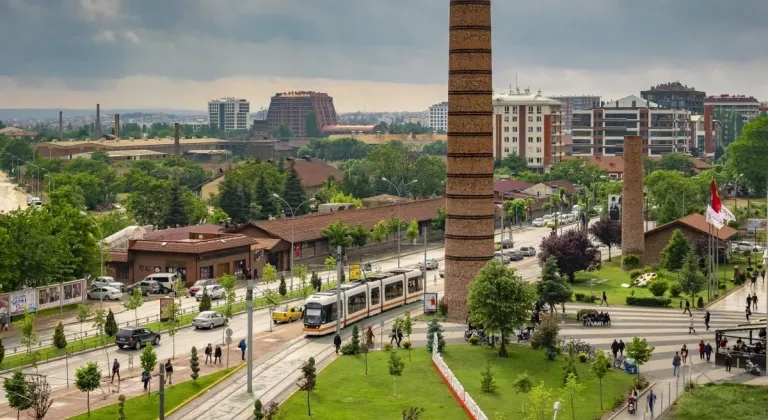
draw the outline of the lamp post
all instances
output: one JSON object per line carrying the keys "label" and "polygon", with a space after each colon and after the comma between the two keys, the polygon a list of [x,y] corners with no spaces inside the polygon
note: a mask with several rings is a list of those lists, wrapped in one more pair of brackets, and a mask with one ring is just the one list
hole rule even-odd
{"label": "lamp post", "polygon": [[296,212],[303,205],[309,203],[315,202],[317,200],[313,197],[299,204],[295,209],[291,207],[289,203],[284,199],[277,194],[273,192],[273,197],[278,199],[285,203],[288,207],[291,212],[291,242],[290,259],[291,281],[291,291],[293,291],[294,265],[294,256],[295,252],[294,247],[294,240],[295,216]]}
{"label": "lamp post", "polygon": [[[102,231],[98,222],[94,218],[84,211],[80,211],[80,215],[87,217],[92,223],[96,226],[100,236],[99,244],[100,256],[100,277],[104,277],[104,256],[103,243],[104,237]],[[103,306],[103,292],[100,296],[100,310]]]}
{"label": "lamp post", "polygon": [[554,413],[553,420],[556,420],[557,416],[558,413],[561,408],[561,403],[558,401],[556,401],[553,406]]}
{"label": "lamp post", "polygon": [[[398,199],[397,205],[398,222],[397,231],[397,261],[398,269],[400,266],[400,249],[401,243],[400,245],[401,226],[402,222],[400,212],[401,200]],[[381,177],[381,180],[386,182],[390,184],[396,191],[398,195],[398,198],[401,196],[400,191],[396,185],[392,182],[384,177]],[[413,180],[406,184],[407,185],[415,184],[418,180]]]}

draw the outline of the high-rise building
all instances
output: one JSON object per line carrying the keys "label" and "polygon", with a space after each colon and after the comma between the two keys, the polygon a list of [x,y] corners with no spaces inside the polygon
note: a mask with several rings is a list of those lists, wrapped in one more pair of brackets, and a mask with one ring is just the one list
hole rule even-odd
{"label": "high-rise building", "polygon": [[209,121],[210,127],[215,127],[221,130],[231,131],[232,130],[248,130],[248,118],[250,111],[249,103],[246,99],[236,98],[221,98],[213,100],[208,103]]}
{"label": "high-rise building", "polygon": [[528,88],[524,91],[518,90],[507,93],[498,93],[493,96],[494,119],[494,158],[499,161],[510,154],[515,154],[525,158],[529,167],[534,171],[542,172],[560,157],[553,154],[554,146],[560,145],[562,138],[562,105],[559,101],[543,96],[541,92],[532,93]]}
{"label": "high-rise building", "polygon": [[448,122],[448,102],[444,102],[430,106],[429,110],[428,125],[431,128],[436,131],[440,131],[447,132]]}
{"label": "high-rise building", "polygon": [[717,147],[725,147],[734,141],[741,135],[744,125],[758,117],[760,113],[761,104],[756,98],[743,95],[733,95],[724,94],[717,96],[709,96],[704,99],[704,112],[705,124],[714,125],[718,131],[718,139],[710,135],[706,141],[706,150],[707,155],[714,155],[714,152]]}
{"label": "high-rise building", "polygon": [[318,132],[325,126],[338,124],[338,117],[333,102],[333,98],[326,93],[307,91],[278,93],[272,97],[267,114],[267,121],[271,131],[279,128],[281,124],[287,124],[291,129],[295,137],[307,137],[307,116],[314,111]]}
{"label": "high-rise building", "polygon": [[553,96],[550,98],[561,102],[562,106],[562,112],[563,130],[571,130],[571,124],[573,111],[578,110],[583,110],[597,108],[600,106],[601,97],[592,95],[581,95],[577,96]]}
{"label": "high-rise building", "polygon": [[689,153],[691,112],[685,110],[665,109],[657,104],[633,95],[605,104],[597,109],[574,111],[572,125],[572,155],[577,156],[612,156],[623,155],[624,136],[642,136],[644,149],[649,156],[657,156],[668,152]]}
{"label": "high-rise building", "polygon": [[756,98],[743,95],[733,95],[724,94],[717,96],[709,96],[704,99],[704,106],[712,106],[714,114],[719,111],[734,112],[740,115],[745,123],[755,119],[760,113],[761,104]]}
{"label": "high-rise building", "polygon": [[648,90],[641,91],[641,95],[642,99],[648,100],[657,104],[663,108],[669,109],[686,110],[693,114],[701,115],[704,111],[704,102],[706,93],[702,91],[698,91],[693,87],[689,87],[678,82],[671,82],[653,86]]}

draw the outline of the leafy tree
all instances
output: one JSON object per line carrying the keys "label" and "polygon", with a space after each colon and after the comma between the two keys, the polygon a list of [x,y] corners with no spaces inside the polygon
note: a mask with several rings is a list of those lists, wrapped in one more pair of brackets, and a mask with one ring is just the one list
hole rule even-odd
{"label": "leafy tree", "polygon": [[305,119],[305,128],[307,137],[314,138],[321,137],[321,132],[318,126],[317,119],[316,115],[314,111],[310,111],[307,115]]}
{"label": "leafy tree", "polygon": [[279,294],[283,297],[287,295],[287,287],[284,275],[281,274],[280,283],[278,289]]}
{"label": "leafy tree", "polygon": [[25,307],[24,316],[20,321],[15,322],[15,326],[19,329],[20,341],[23,346],[27,348],[27,354],[30,354],[32,349],[37,343],[37,333],[35,327],[35,315],[29,312]]}
{"label": "leafy tree", "polygon": [[[147,343],[143,350],[141,351],[140,356],[140,364],[143,370],[149,372],[151,375],[157,363],[157,355],[150,343]],[[150,383],[151,386],[151,380]]]}
{"label": "leafy tree", "polygon": [[612,247],[621,245],[621,239],[622,231],[620,222],[604,219],[605,220],[600,220],[592,224],[589,228],[589,233],[603,245],[608,248],[608,261],[611,262],[611,249]]}
{"label": "leafy tree", "polygon": [[29,391],[27,381],[24,373],[20,370],[16,370],[11,377],[6,377],[4,381],[3,386],[8,404],[11,408],[16,409],[18,419],[20,411],[25,410],[31,407],[31,403],[29,397]]}
{"label": "leafy tree", "polygon": [[509,170],[510,174],[515,175],[519,173],[527,170],[527,162],[525,158],[513,153],[514,154],[509,154],[499,161],[496,162],[496,166],[499,168],[506,168]]}
{"label": "leafy tree", "polygon": [[444,231],[445,229],[446,209],[444,205],[438,209],[435,217],[431,220],[432,228]]}
{"label": "leafy tree", "polygon": [[574,374],[570,374],[566,380],[566,383],[563,389],[564,396],[569,397],[571,403],[572,415],[573,420],[576,420],[575,411],[575,400],[584,389],[584,385],[580,383],[578,379]]}
{"label": "leafy tree", "polygon": [[[442,195],[445,187],[446,173],[446,164],[441,158],[434,156],[421,156],[414,164],[412,179],[417,182],[408,184],[406,188],[413,197],[425,198]],[[400,192],[406,193],[402,188]]]}
{"label": "leafy tree", "polygon": [[413,319],[411,318],[410,311],[406,311],[403,316],[401,325],[400,325],[403,332],[409,339],[409,341],[413,330]]}
{"label": "leafy tree", "polygon": [[447,155],[447,141],[438,140],[430,143],[425,144],[422,149],[422,153],[429,155]]}
{"label": "leafy tree", "polygon": [[[236,278],[231,275],[224,275],[219,278],[218,282],[224,290],[225,300],[225,306],[223,314],[226,318],[231,319],[233,316],[233,306],[235,302],[236,294],[235,285],[236,287]],[[280,280],[284,283],[284,277]]]}
{"label": "leafy tree", "polygon": [[359,352],[360,348],[360,340],[359,329],[356,323],[353,327],[352,334],[351,343],[350,341],[352,354],[356,354]]}
{"label": "leafy tree", "polygon": [[27,413],[36,420],[40,420],[44,419],[53,402],[51,398],[51,389],[48,383],[45,375],[35,374],[31,374],[28,383],[28,394],[30,402],[31,413]]}
{"label": "leafy tree", "polygon": [[438,352],[442,352],[446,344],[446,343],[443,337],[443,329],[441,325],[435,317],[428,323],[427,340],[427,350],[431,353],[433,350],[433,344],[435,336],[437,334],[438,344]]}
{"label": "leafy tree", "polygon": [[658,170],[645,177],[644,182],[647,188],[649,203],[656,206],[654,214],[657,223],[661,224],[669,222],[697,211],[703,211],[710,194],[709,185],[711,177],[705,178],[701,176],[687,177],[678,171]]}
{"label": "leafy tree", "polygon": [[541,324],[534,332],[531,337],[531,344],[532,348],[537,349],[542,348],[547,349],[550,353],[554,350],[557,343],[559,332],[559,325],[554,319],[550,318],[541,323]]}
{"label": "leafy tree", "polygon": [[188,290],[187,290],[185,281],[181,278],[177,278],[173,285],[173,289],[176,295],[178,302],[179,307],[183,306],[182,305],[182,298],[187,294]]}
{"label": "leafy tree", "polygon": [[597,256],[597,249],[591,242],[585,232],[572,229],[559,236],[550,236],[543,239],[540,247],[539,260],[542,264],[551,256],[555,256],[560,274],[567,275],[570,283],[574,281],[576,272],[587,269],[595,260]]}
{"label": "leafy tree", "polygon": [[211,298],[209,293],[207,292],[207,288],[203,288],[203,292],[199,305],[199,311],[201,312],[206,311],[210,311],[212,306]]}
{"label": "leafy tree", "polygon": [[610,359],[604,350],[597,351],[595,359],[592,364],[590,368],[591,372],[599,379],[600,391],[600,407],[603,411],[603,394],[602,381],[606,374],[611,363]]}
{"label": "leafy tree", "polygon": [[330,283],[330,274],[332,270],[336,267],[337,262],[336,258],[332,256],[329,256],[325,258],[324,263],[325,268],[328,270],[328,283]]}
{"label": "leafy tree", "polygon": [[691,252],[691,247],[688,241],[682,234],[680,230],[676,229],[673,233],[668,243],[662,251],[662,266],[669,270],[677,270],[681,268],[687,255]]}
{"label": "leafy tree", "polygon": [[544,180],[541,174],[531,172],[526,170],[519,173],[514,176],[514,179],[521,181],[526,182],[533,184],[538,184]]}
{"label": "leafy tree", "polygon": [[300,178],[295,168],[295,162],[292,161],[287,171],[287,175],[282,193],[282,197],[288,204],[296,216],[297,215],[302,215],[307,213],[309,209],[306,202],[307,198],[306,192],[303,186]]}
{"label": "leafy tree", "polygon": [[362,200],[355,197],[350,194],[346,194],[340,191],[330,197],[327,202],[330,203],[348,203],[353,204],[355,208],[362,208],[363,206]]}
{"label": "leafy tree", "polygon": [[262,278],[265,284],[269,284],[273,282],[277,279],[277,272],[275,268],[275,267],[268,263],[264,267],[262,273]]}
{"label": "leafy tree", "polygon": [[485,369],[481,374],[481,390],[485,393],[494,393],[498,387],[498,386],[495,380],[494,374],[488,362]]}
{"label": "leafy tree", "polygon": [[382,220],[382,221],[377,222],[371,234],[371,236],[375,243],[381,243],[385,241],[387,237],[388,233],[388,229],[387,222]]}
{"label": "leafy tree", "polygon": [[300,385],[300,389],[307,392],[307,400],[308,416],[312,417],[311,416],[310,395],[312,390],[315,388],[317,380],[317,373],[314,358],[310,357],[307,362],[302,365],[301,369],[302,375]]}
{"label": "leafy tree", "polygon": [[289,139],[295,137],[294,133],[290,126],[287,124],[283,123],[279,125],[278,130],[278,135],[279,139]]}
{"label": "leafy tree", "polygon": [[66,185],[59,187],[50,192],[49,197],[51,205],[56,207],[65,206],[81,209],[86,208],[86,204],[83,189],[76,185]]}
{"label": "leafy tree", "polygon": [[530,409],[526,418],[528,420],[549,420],[550,413],[552,405],[552,395],[550,390],[544,386],[543,381],[531,389],[530,394]]}
{"label": "leafy tree", "polygon": [[86,304],[79,304],[77,307],[77,319],[80,324],[81,341],[82,339],[82,325],[91,315],[91,306]]}
{"label": "leafy tree", "polygon": [[554,305],[566,302],[570,300],[572,294],[572,290],[568,283],[557,273],[557,261],[555,257],[549,257],[545,262],[542,270],[541,279],[536,283],[536,287],[539,300],[547,303],[550,307],[551,313],[554,313]]}
{"label": "leafy tree", "polygon": [[396,387],[396,377],[402,375],[405,366],[404,363],[395,350],[390,351],[388,367],[389,367],[389,373],[393,378],[393,388],[394,392],[393,396],[397,398]]}
{"label": "leafy tree", "polygon": [[87,392],[87,404],[88,416],[90,416],[90,393],[99,387],[102,374],[96,362],[88,362],[85,366],[78,368],[75,373],[75,387],[82,392]]}
{"label": "leafy tree", "polygon": [[768,117],[762,116],[744,125],[741,135],[727,147],[728,165],[733,172],[737,174],[743,174],[753,188],[757,190],[765,187],[765,170],[768,166]]}
{"label": "leafy tree", "polygon": [[[371,232],[360,224],[357,225],[349,229],[349,234],[351,238],[351,245],[360,248],[364,247],[367,244],[368,240],[371,236]],[[361,262],[363,257],[361,249],[360,254]]]}
{"label": "leafy tree", "polygon": [[688,252],[684,257],[683,266],[680,272],[679,283],[682,291],[693,299],[702,290],[705,283],[705,279],[699,268],[698,262],[693,252]]}
{"label": "leafy tree", "polygon": [[421,407],[409,407],[408,409],[404,409],[402,412],[403,420],[419,420],[421,415],[425,412],[425,409]]}
{"label": "leafy tree", "polygon": [[92,328],[96,329],[102,343],[104,342],[103,339],[104,330],[106,323],[106,312],[102,309],[97,309],[94,314],[93,323]]}
{"label": "leafy tree", "polygon": [[415,241],[418,237],[420,233],[419,230],[418,222],[414,220],[412,220],[408,225],[408,226],[406,230],[406,235],[411,241]]}
{"label": "leafy tree", "polygon": [[271,216],[277,216],[277,208],[272,194],[268,188],[266,178],[264,174],[262,174],[256,186],[256,201],[260,207],[259,212],[259,220],[267,220]]}
{"label": "leafy tree", "polygon": [[589,187],[594,181],[599,179],[608,173],[597,165],[592,163],[587,158],[579,158],[575,159],[563,160],[552,165],[550,172],[550,180],[567,180],[575,184],[583,185]]}
{"label": "leafy tree", "polygon": [[649,291],[656,297],[662,297],[665,293],[669,287],[669,283],[665,280],[661,278],[659,278],[651,282],[648,286]]}
{"label": "leafy tree", "polygon": [[330,248],[334,251],[340,245],[344,254],[348,247],[352,245],[352,238],[349,227],[345,225],[341,219],[340,219],[332,223],[326,228],[321,230],[321,232],[328,241]]}
{"label": "leafy tree", "polygon": [[688,176],[692,174],[695,168],[694,160],[685,154],[677,153],[664,153],[658,163],[657,169],[663,170],[676,171],[680,172]]}
{"label": "leafy tree", "polygon": [[110,308],[107,313],[105,327],[105,332],[108,337],[114,337],[118,331],[118,328],[114,314]]}
{"label": "leafy tree", "polygon": [[[518,375],[513,385],[514,388],[517,394],[528,394],[533,387],[533,383],[526,371],[523,373]],[[525,400],[523,400],[521,411],[521,413],[524,413],[524,404]]]}
{"label": "leafy tree", "polygon": [[144,304],[144,298],[140,289],[135,287],[132,293],[127,300],[122,303],[124,307],[129,310],[134,310],[135,320],[135,325],[138,326],[137,309]]}
{"label": "leafy tree", "polygon": [[638,367],[637,372],[638,377],[640,373],[640,366],[648,362],[655,348],[655,347],[648,345],[647,339],[635,336],[626,346],[626,351],[627,357],[632,358]]}
{"label": "leafy tree", "polygon": [[168,308],[166,314],[168,318],[164,323],[167,330],[168,335],[172,338],[172,358],[176,359],[175,358],[175,336],[178,332],[181,325],[180,320],[182,312],[179,304],[173,301]]}
{"label": "leafy tree", "polygon": [[190,367],[191,372],[191,376],[194,381],[199,377],[199,373],[200,369],[199,364],[199,359],[197,354],[197,350],[194,345],[191,350]]}
{"label": "leafy tree", "polygon": [[473,323],[483,325],[486,332],[501,334],[499,357],[507,357],[506,341],[513,333],[514,329],[528,321],[530,317],[529,313],[535,299],[533,291],[514,270],[507,267],[494,258],[478,274],[470,285],[467,301],[467,306]]}
{"label": "leafy tree", "polygon": [[65,349],[67,347],[67,343],[65,335],[63,326],[60,321],[54,329],[53,341],[53,345],[56,349],[61,350]]}

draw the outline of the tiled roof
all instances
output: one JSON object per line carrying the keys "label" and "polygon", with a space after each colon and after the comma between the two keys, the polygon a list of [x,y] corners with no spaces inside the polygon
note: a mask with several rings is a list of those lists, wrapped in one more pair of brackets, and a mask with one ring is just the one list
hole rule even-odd
{"label": "tiled roof", "polygon": [[257,238],[257,245],[267,250],[271,250],[282,241],[282,239],[274,238]]}
{"label": "tiled roof", "polygon": [[[578,159],[588,159],[589,162],[598,165],[602,169],[610,173],[614,173],[623,174],[624,170],[624,160],[622,156],[590,156],[586,157],[564,156],[565,160]],[[700,171],[706,170],[711,168],[711,165],[700,159],[692,158],[695,170]],[[661,158],[653,155],[650,159],[658,160]]]}
{"label": "tiled roof", "polygon": [[575,186],[572,182],[565,180],[557,180],[553,181],[542,182],[547,186],[559,188],[564,188],[569,196],[573,194],[575,190]]}
{"label": "tiled roof", "polygon": [[[376,223],[382,220],[388,220],[393,216],[398,216],[398,205],[383,206],[340,211],[335,213],[316,214],[276,220],[262,221],[253,221],[249,223],[275,237],[288,241],[291,241],[292,225],[294,230],[294,242],[300,242],[316,240],[323,238],[321,231],[341,218],[345,225],[353,226],[360,224],[367,229],[373,229]],[[439,208],[445,205],[445,198],[441,197],[433,199],[421,200],[399,204],[402,220],[428,221],[435,217]]]}
{"label": "tiled roof", "polygon": [[145,240],[182,240],[189,239],[191,233],[212,234],[221,232],[222,230],[221,226],[212,224],[204,224],[202,225],[195,225],[183,227],[158,230],[146,233],[142,239]]}
{"label": "tiled roof", "polygon": [[510,191],[521,191],[529,188],[533,186],[534,184],[522,181],[514,180],[507,181],[495,182],[493,186],[494,192],[500,193],[503,191],[509,192]]}
{"label": "tiled roof", "polygon": [[110,262],[127,262],[128,260],[128,256],[127,252],[123,251],[109,251],[108,254],[109,258],[108,256]]}
{"label": "tiled roof", "polygon": [[[710,225],[706,220],[705,216],[698,213],[694,213],[689,215],[665,224],[650,230],[645,233],[646,236],[651,235],[655,233],[672,227],[676,225],[684,225],[703,234],[709,234]],[[736,230],[728,226],[725,226],[717,230],[712,226],[712,234],[716,236],[719,240],[726,241],[736,234]]]}
{"label": "tiled roof", "polygon": [[242,235],[221,235],[220,237],[212,239],[200,240],[175,240],[171,241],[151,240],[139,240],[131,241],[129,248],[130,251],[141,251],[158,252],[177,253],[200,254],[241,247],[249,247],[254,244],[259,243],[255,239]]}
{"label": "tiled roof", "polygon": [[[298,158],[296,159],[291,159],[295,164],[295,168],[302,182],[302,186],[311,188],[320,186],[327,180],[329,176],[334,176],[337,181],[341,181],[343,178],[343,172],[321,160],[310,158],[311,159]],[[286,161],[286,168],[288,164]]]}

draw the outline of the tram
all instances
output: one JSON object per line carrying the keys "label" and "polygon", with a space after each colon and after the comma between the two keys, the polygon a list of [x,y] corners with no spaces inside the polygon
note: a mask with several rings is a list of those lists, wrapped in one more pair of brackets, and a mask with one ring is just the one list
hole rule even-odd
{"label": "tram", "polygon": [[[340,328],[390,309],[424,299],[425,281],[423,272],[418,269],[399,268],[369,276],[363,280],[350,282],[342,284],[340,288],[341,315]],[[337,291],[326,291],[314,294],[306,299],[304,318],[304,334],[318,336],[335,332],[337,317]]]}

